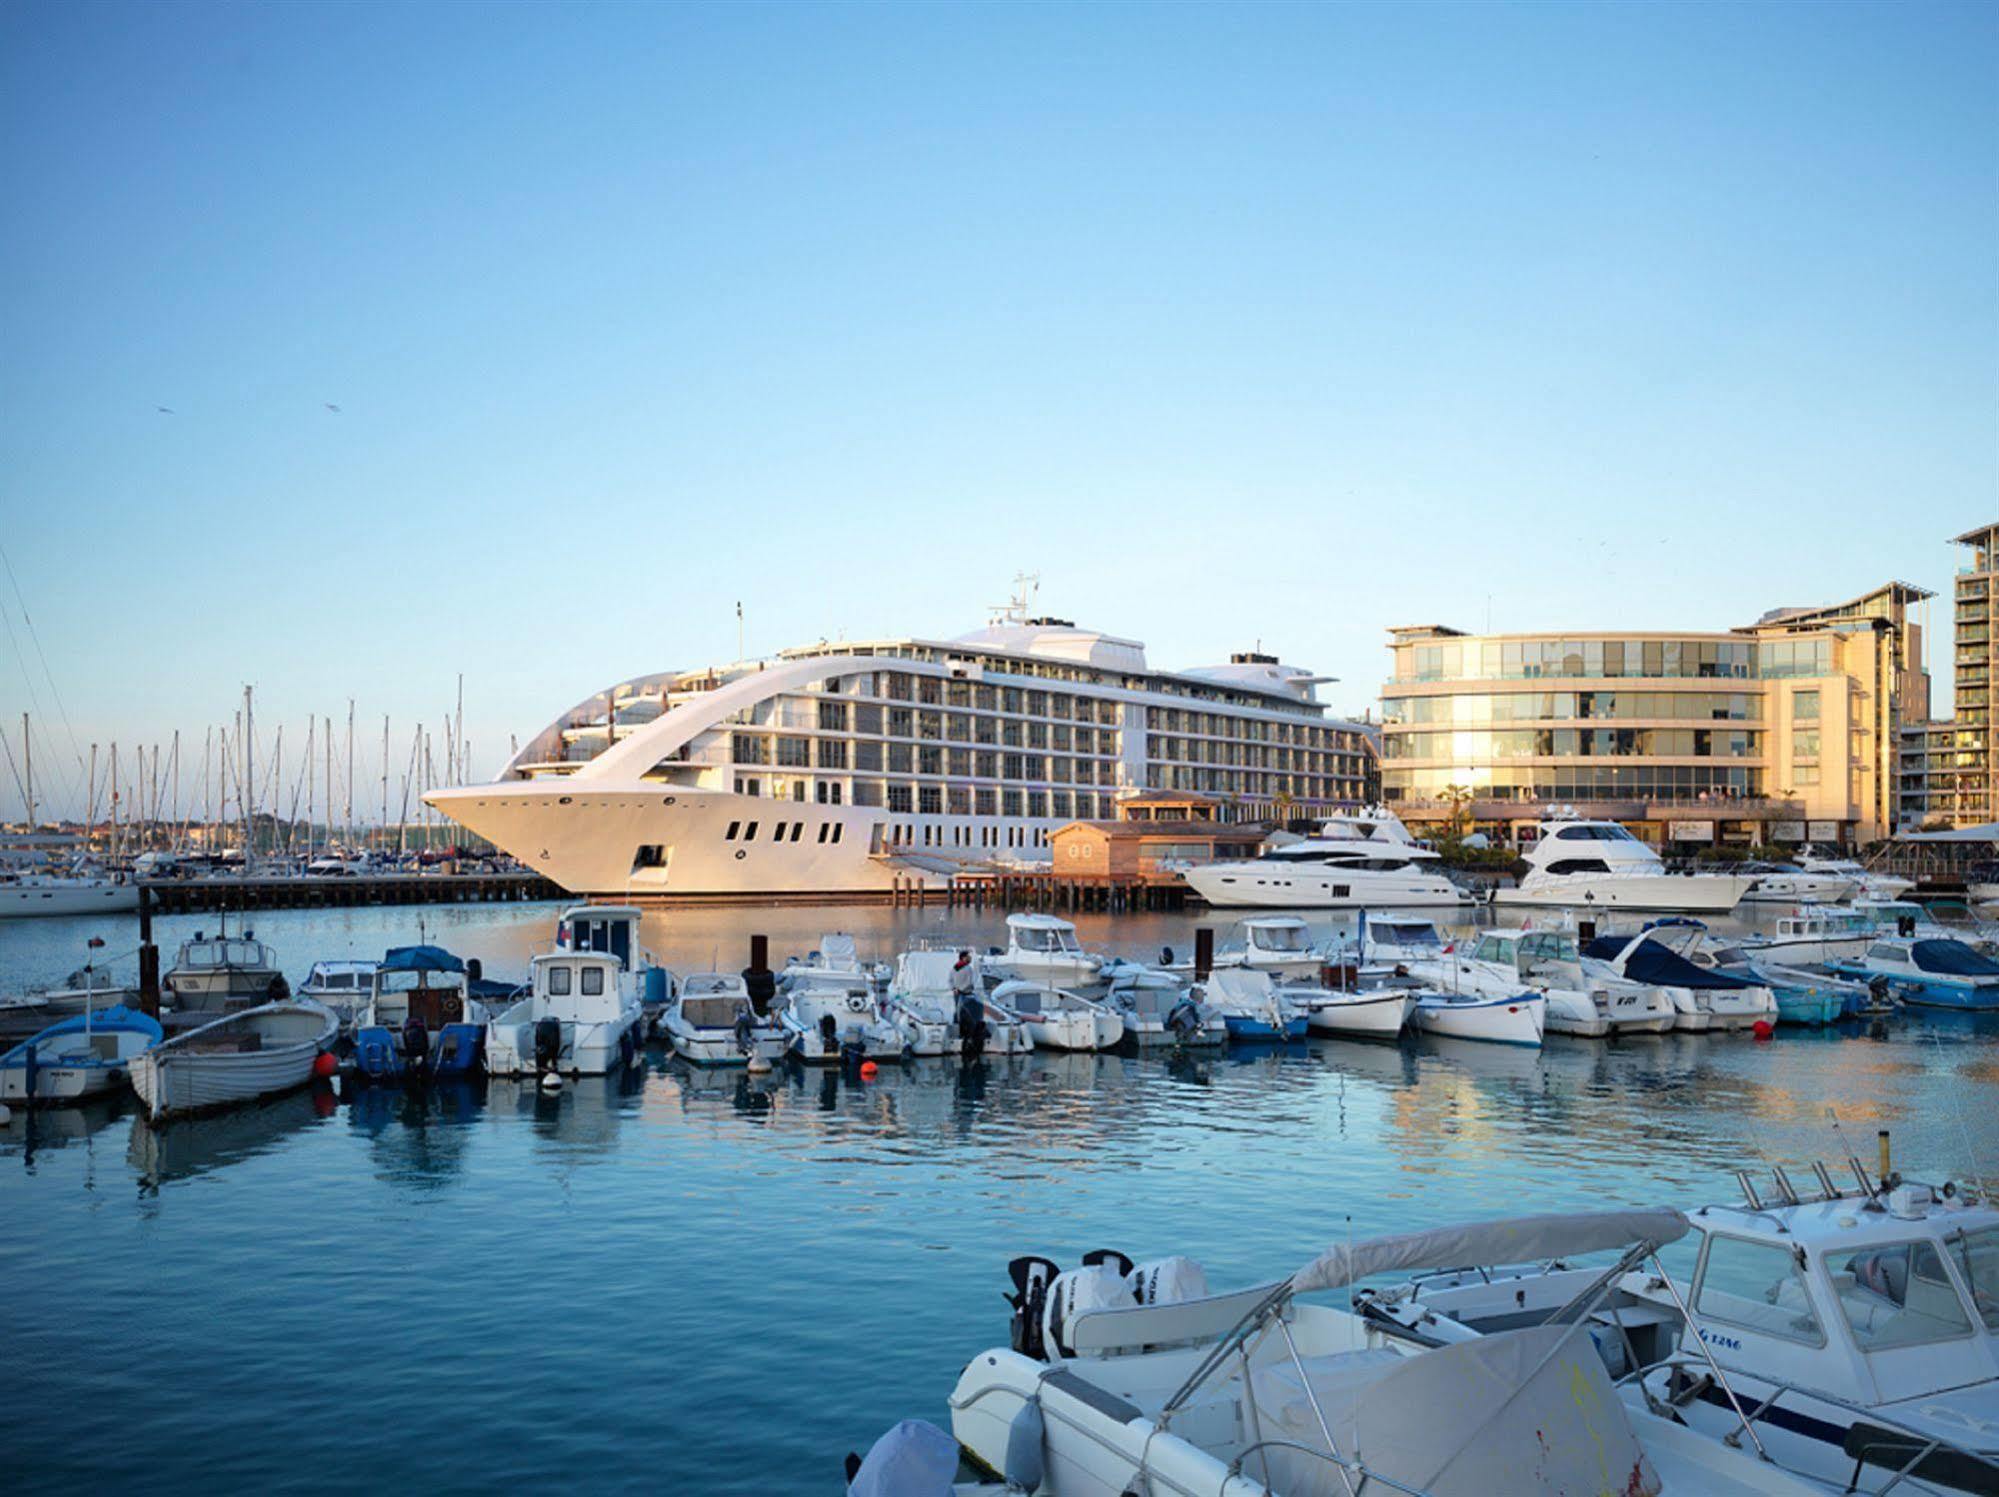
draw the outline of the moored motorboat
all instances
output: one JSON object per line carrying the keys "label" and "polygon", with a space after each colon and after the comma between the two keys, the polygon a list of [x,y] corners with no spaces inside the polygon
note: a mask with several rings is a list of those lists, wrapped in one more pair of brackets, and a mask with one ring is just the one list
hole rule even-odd
{"label": "moored motorboat", "polygon": [[881,1016],[870,976],[857,971],[838,977],[825,973],[788,987],[775,1014],[789,1053],[806,1063],[835,1063],[848,1055],[884,1060],[900,1060],[903,1054],[901,1033]]}
{"label": "moored motorboat", "polygon": [[1074,924],[1059,917],[1043,913],[1017,913],[1007,916],[1008,947],[988,954],[984,965],[993,973],[1064,987],[1092,984],[1100,980],[1105,958],[1082,950],[1077,940]]}
{"label": "moored motorboat", "polygon": [[1426,1033],[1457,1039],[1531,1047],[1542,1046],[1547,1002],[1541,994],[1527,991],[1493,996],[1426,989],[1419,992],[1411,1017],[1417,1028]]}
{"label": "moored motorboat", "polygon": [[1463,903],[1467,896],[1442,870],[1439,853],[1417,845],[1393,811],[1375,807],[1326,819],[1314,835],[1270,846],[1254,859],[1226,860],[1190,866],[1180,873],[1190,888],[1208,904],[1219,907],[1342,909],[1450,907]]}
{"label": "moored motorboat", "polygon": [[1310,1032],[1351,1038],[1394,1039],[1407,1026],[1421,991],[1384,968],[1362,968],[1355,987],[1319,990],[1298,995],[1305,1009]]}
{"label": "moored motorboat", "polygon": [[307,1083],[320,1055],[329,1051],[338,1032],[338,1020],[324,1005],[301,1000],[282,1000],[227,1014],[166,1039],[132,1059],[130,1075],[136,1094],[153,1119],[248,1101]]}
{"label": "moored motorboat", "polygon": [[562,950],[533,957],[529,995],[494,1017],[487,1026],[486,1066],[495,1075],[605,1075],[633,1062],[640,1054],[642,1009],[636,988],[622,983],[623,961],[610,951]]}
{"label": "moored motorboat", "polygon": [[[919,950],[902,953],[881,1008],[885,1020],[900,1032],[906,1052],[916,1057],[935,1057],[957,1052],[961,1041],[958,1023],[961,998],[953,989],[953,972],[957,970],[955,954],[947,950]],[[969,964],[962,970],[977,988],[978,970]]]}
{"label": "moored motorboat", "polygon": [[1217,953],[1216,966],[1240,965],[1269,973],[1276,981],[1317,980],[1328,954],[1313,944],[1305,921],[1297,916],[1263,915],[1244,919],[1240,924],[1242,943]]}
{"label": "moored motorboat", "polygon": [[0,1102],[12,1105],[74,1103],[114,1090],[127,1081],[133,1060],[164,1037],[159,1021],[142,1012],[119,1005],[64,1018],[0,1056]]}
{"label": "moored motorboat", "polygon": [[1562,812],[1550,812],[1541,824],[1539,837],[1525,856],[1529,867],[1516,887],[1502,888],[1493,897],[1502,905],[1578,907],[1723,914],[1733,909],[1755,885],[1755,877],[1733,874],[1668,872],[1658,853],[1616,821],[1580,819]]}
{"label": "moored motorboat", "polygon": [[344,1029],[351,1029],[357,1014],[367,1001],[378,962],[364,959],[335,959],[316,962],[294,996],[322,1003],[336,1014]]}
{"label": "moored motorboat", "polygon": [[1822,869],[1810,870],[1796,863],[1759,862],[1741,865],[1736,872],[1755,876],[1755,884],[1743,897],[1745,902],[1754,904],[1833,905],[1851,899],[1861,892],[1860,880],[1845,874]]}
{"label": "moored motorboat", "polygon": [[1883,936],[1872,942],[1860,958],[1829,964],[1834,972],[1867,980],[1882,980],[1905,1003],[1932,1007],[1982,1011],[1999,1010],[1999,962],[1956,939]]}
{"label": "moored motorboat", "polygon": [[1108,1050],[1118,1044],[1123,1035],[1123,1023],[1118,1013],[1106,1004],[1047,983],[1016,978],[999,984],[989,995],[995,1005],[1018,1016],[1039,1049],[1074,1051]]}
{"label": "moored motorboat", "polygon": [[1779,1016],[1775,993],[1751,975],[1723,972],[1692,960],[1686,950],[1698,948],[1705,941],[1705,926],[1692,922],[1656,922],[1637,933],[1614,933],[1599,936],[1585,948],[1585,955],[1627,980],[1659,988],[1673,1001],[1676,1027],[1694,1032],[1748,1030],[1760,1023],[1775,1025]]}
{"label": "moored motorboat", "polygon": [[1618,1031],[1656,1033],[1674,1027],[1671,1001],[1654,987],[1590,969],[1567,932],[1504,928],[1484,932],[1467,950],[1456,947],[1430,959],[1399,963],[1413,977],[1438,990],[1504,999],[1523,992],[1538,993],[1545,1001],[1543,1033],[1595,1038]]}
{"label": "moored motorboat", "polygon": [[434,945],[391,948],[369,977],[368,997],[355,1016],[352,1059],[357,1076],[371,1081],[443,1079],[473,1075],[482,1064],[489,1013],[482,1003],[470,995],[467,965],[451,953]]}
{"label": "moored motorboat", "polygon": [[736,973],[691,973],[679,984],[675,998],[669,1002],[661,1019],[661,1031],[676,1053],[696,1065],[748,1065],[753,1059],[772,1063],[784,1055],[787,1039],[775,1017],[757,1014],[746,981]]}
{"label": "moored motorboat", "polygon": [[1242,967],[1216,969],[1202,987],[1203,1000],[1220,1013],[1231,1039],[1297,1039],[1307,1035],[1309,1022],[1305,1007],[1283,985],[1273,982],[1268,972]]}
{"label": "moored motorboat", "polygon": [[234,937],[222,930],[212,937],[201,931],[180,946],[175,962],[162,981],[166,1002],[180,1019],[221,1014],[273,1002],[289,995],[289,988],[271,948],[256,939],[253,931],[246,930]]}
{"label": "moored motorboat", "polygon": [[1177,973],[1121,963],[1110,977],[1105,1000],[1121,1017],[1125,1039],[1139,1048],[1159,1046],[1208,1046],[1225,1044],[1228,1035],[1221,1013],[1197,999],[1190,984]]}

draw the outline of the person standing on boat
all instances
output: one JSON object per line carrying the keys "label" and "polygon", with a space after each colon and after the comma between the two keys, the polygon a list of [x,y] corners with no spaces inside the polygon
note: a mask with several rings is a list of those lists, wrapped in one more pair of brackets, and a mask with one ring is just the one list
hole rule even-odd
{"label": "person standing on boat", "polygon": [[977,976],[969,950],[961,950],[950,974],[951,990],[954,996],[961,1047],[961,1058],[968,1063],[982,1058],[986,1034],[983,1006],[976,995]]}

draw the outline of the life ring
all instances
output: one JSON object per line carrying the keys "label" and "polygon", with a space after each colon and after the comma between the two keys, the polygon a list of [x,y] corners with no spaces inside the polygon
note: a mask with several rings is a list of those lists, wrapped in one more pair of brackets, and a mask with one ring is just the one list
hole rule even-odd
{"label": "life ring", "polygon": [[846,1000],[847,1007],[850,1012],[857,1014],[864,1012],[867,1006],[867,1000],[859,994],[850,994]]}
{"label": "life ring", "polygon": [[746,850],[737,850],[734,857],[738,860],[746,858]]}

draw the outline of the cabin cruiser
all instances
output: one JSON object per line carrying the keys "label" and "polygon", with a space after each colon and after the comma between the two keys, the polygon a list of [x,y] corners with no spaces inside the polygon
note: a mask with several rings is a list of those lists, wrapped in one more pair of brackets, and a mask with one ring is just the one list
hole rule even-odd
{"label": "cabin cruiser", "polygon": [[1861,893],[1860,881],[1848,875],[1820,870],[1808,870],[1798,863],[1780,862],[1743,863],[1736,871],[1754,876],[1757,882],[1743,897],[1746,902],[1768,904],[1821,905],[1839,904]]}
{"label": "cabin cruiser", "polygon": [[1797,859],[1798,864],[1808,872],[1831,874],[1850,879],[1857,884],[1861,895],[1873,899],[1894,900],[1916,887],[1914,881],[1894,875],[1869,869],[1856,860],[1820,855],[1807,846]]}
{"label": "cabin cruiser", "polygon": [[666,1006],[660,1022],[661,1032],[679,1056],[696,1065],[748,1065],[754,1058],[773,1063],[784,1055],[788,1038],[774,1016],[757,1014],[746,980],[738,974],[711,972],[690,974],[678,984],[676,995]]}
{"label": "cabin cruiser", "polygon": [[1122,1017],[1107,1004],[1049,984],[1018,978],[1000,983],[989,995],[992,1004],[1019,1017],[1037,1048],[1068,1051],[1093,1051],[1113,1049],[1124,1036]]}
{"label": "cabin cruiser", "polygon": [[985,965],[997,974],[1028,979],[1058,986],[1090,985],[1100,980],[1105,958],[1082,951],[1078,943],[1074,924],[1057,916],[1040,913],[1017,913],[1007,916],[1008,945],[1004,952],[994,951],[988,955]]}
{"label": "cabin cruiser", "polygon": [[1449,1344],[1579,1311],[1628,1408],[1676,1420],[1710,1439],[1839,1492],[1989,1493],[1999,1488],[1999,1210],[1952,1185],[1869,1180],[1856,1161],[1850,1165],[1862,1186],[1841,1191],[1821,1164],[1818,1196],[1804,1199],[1779,1171],[1773,1200],[1764,1200],[1744,1171],[1745,1200],[1692,1211],[1697,1250],[1684,1287],[1654,1261],[1651,1270],[1577,1268],[1560,1259],[1530,1266],[1459,1268],[1360,1296],[1361,1316],[1428,1344]]}
{"label": "cabin cruiser", "polygon": [[1743,936],[1737,944],[1770,960],[1791,963],[1816,963],[1860,955],[1879,932],[1878,922],[1865,911],[1852,909],[1807,908],[1777,918],[1769,932]]}
{"label": "cabin cruiser", "polygon": [[1186,869],[1181,875],[1194,892],[1212,906],[1322,909],[1457,906],[1467,895],[1442,872],[1438,853],[1417,845],[1394,813],[1379,809],[1326,820],[1314,836],[1271,847],[1255,859],[1209,863]]}
{"label": "cabin cruiser", "polygon": [[1688,954],[1688,948],[1698,949],[1706,930],[1695,921],[1678,927],[1656,923],[1637,933],[1599,935],[1584,948],[1584,955],[1620,978],[1661,989],[1674,1004],[1675,1028],[1692,1032],[1748,1030],[1760,1022],[1774,1025],[1780,1016],[1775,997],[1768,985],[1701,965]]}
{"label": "cabin cruiser", "polygon": [[1296,916],[1268,915],[1241,920],[1242,944],[1224,949],[1216,955],[1216,966],[1243,966],[1268,973],[1276,980],[1317,981],[1328,954],[1312,943],[1306,921]]}
{"label": "cabin cruiser", "polygon": [[1445,944],[1435,925],[1426,919],[1385,915],[1371,915],[1363,911],[1358,922],[1355,944],[1360,959],[1366,963],[1401,963],[1436,959],[1444,953]]}
{"label": "cabin cruiser", "polygon": [[1565,932],[1502,928],[1484,932],[1468,950],[1455,949],[1430,960],[1402,962],[1412,976],[1442,990],[1491,997],[1508,997],[1526,990],[1540,993],[1546,1000],[1544,1033],[1599,1038],[1615,1032],[1660,1033],[1675,1027],[1673,1002],[1655,987],[1587,968],[1572,937]]}
{"label": "cabin cruiser", "polygon": [[354,1017],[354,1065],[361,1077],[377,1080],[468,1076],[478,1069],[483,1053],[487,1010],[469,991],[470,981],[465,962],[438,946],[422,945],[390,949],[371,975],[367,998]]}
{"label": "cabin cruiser", "polygon": [[78,1103],[124,1085],[134,1059],[163,1040],[160,1022],[139,1010],[116,1005],[63,1019],[0,1055],[0,1103],[13,1105]]}
{"label": "cabin cruiser", "polygon": [[1590,821],[1552,812],[1541,824],[1538,840],[1525,855],[1529,868],[1516,887],[1500,889],[1494,896],[1497,903],[1524,906],[1583,906],[1641,910],[1725,913],[1735,908],[1756,882],[1749,876],[1716,873],[1676,874],[1667,872],[1658,854],[1616,821]]}
{"label": "cabin cruiser", "polygon": [[487,1029],[486,1065],[494,1075],[606,1075],[636,1060],[641,1050],[642,1006],[635,988],[624,980],[628,972],[622,959],[610,951],[564,949],[532,957],[529,995],[492,1018]]}
{"label": "cabin cruiser", "polygon": [[315,962],[296,995],[300,999],[318,1002],[335,1013],[345,1030],[351,1030],[357,1014],[368,998],[379,962],[362,959],[337,959]]}
{"label": "cabin cruiser", "polygon": [[1019,1490],[1088,1497],[1144,1492],[1190,1497],[1327,1497],[1394,1491],[1442,1497],[1536,1497],[1613,1491],[1632,1497],[1807,1497],[1819,1490],[1642,1406],[1620,1400],[1586,1322],[1529,1326],[1440,1344],[1354,1310],[1352,1285],[1382,1272],[1411,1272],[1497,1256],[1544,1257],[1624,1249],[1626,1256],[1649,1254],[1688,1231],[1679,1212],[1633,1210],[1474,1223],[1335,1244],[1280,1280],[1213,1294],[1198,1263],[1171,1258],[1136,1266],[1120,1254],[1099,1250],[1065,1273],[1049,1258],[1020,1257],[1008,1265],[1014,1319],[1009,1341],[973,1356],[950,1395],[952,1433],[979,1469]]}
{"label": "cabin cruiser", "polygon": [[138,909],[139,885],[134,881],[82,874],[24,872],[20,873],[0,873],[0,919],[48,916],[102,915],[132,912]]}
{"label": "cabin cruiser", "polygon": [[956,959],[954,953],[942,950],[918,950],[902,954],[883,1006],[883,1017],[901,1033],[904,1051],[916,1057],[937,1057],[956,1052],[960,1044],[957,1016],[958,1000],[952,989],[952,973]]}
{"label": "cabin cruiser", "polygon": [[1203,987],[1203,1000],[1220,1014],[1231,1039],[1295,1039],[1305,1037],[1310,1026],[1306,1008],[1288,985],[1277,984],[1267,972],[1245,967],[1217,968]]}
{"label": "cabin cruiser", "polygon": [[1990,927],[1943,924],[1925,906],[1908,899],[1880,900],[1865,898],[1854,901],[1853,910],[1870,922],[1875,932],[1913,938],[1957,939],[1991,955],[1998,944],[1989,937]]}
{"label": "cabin cruiser", "polygon": [[170,996],[170,1007],[180,1013],[219,1014],[283,999],[290,992],[270,947],[256,940],[253,931],[245,930],[237,937],[219,931],[213,938],[200,931],[180,946],[176,961],[163,980],[163,989]]}
{"label": "cabin cruiser", "polygon": [[842,1061],[844,1052],[885,1060],[903,1059],[903,1035],[881,1015],[870,976],[856,969],[836,981],[831,974],[821,974],[787,986],[775,1014],[790,1054],[807,1063],[832,1063]]}
{"label": "cabin cruiser", "polygon": [[1196,997],[1189,983],[1176,973],[1123,962],[1110,975],[1106,1000],[1122,1020],[1124,1035],[1141,1048],[1159,1045],[1205,1046],[1226,1043],[1227,1031],[1221,1013]]}
{"label": "cabin cruiser", "polygon": [[1999,1010],[1999,962],[1963,942],[1954,939],[1883,936],[1872,942],[1860,958],[1831,964],[1833,972],[1867,980],[1882,979],[1902,1002],[1923,1006],[1972,1010]]}

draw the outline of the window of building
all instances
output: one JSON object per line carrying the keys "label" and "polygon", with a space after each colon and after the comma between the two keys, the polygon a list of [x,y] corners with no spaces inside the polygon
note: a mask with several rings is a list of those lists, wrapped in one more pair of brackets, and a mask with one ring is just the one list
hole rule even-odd
{"label": "window of building", "polygon": [[879,739],[858,739],[854,745],[854,768],[864,772],[879,772],[883,766],[883,745]]}
{"label": "window of building", "polygon": [[1008,788],[1001,792],[1001,804],[1002,814],[1009,817],[1018,817],[1022,815],[1022,793],[1019,789]]}
{"label": "window of building", "polygon": [[918,810],[923,814],[932,815],[941,814],[943,809],[942,787],[926,784],[918,788]]}
{"label": "window of building", "polygon": [[817,761],[820,768],[843,769],[847,766],[848,746],[845,739],[823,738],[817,741]]}
{"label": "window of building", "polygon": [[810,763],[810,740],[802,737],[783,736],[776,740],[777,753],[776,762],[780,767],[807,767]]}
{"label": "window of building", "polygon": [[887,789],[887,807],[891,812],[908,813],[913,809],[912,791],[910,785],[899,783],[891,783]]}
{"label": "window of building", "polygon": [[822,700],[817,705],[817,725],[822,731],[843,732],[847,729],[848,716],[847,707],[844,702],[830,702]]}
{"label": "window of building", "polygon": [[888,746],[888,768],[893,773],[910,773],[913,765],[913,748],[907,744],[891,742]]}
{"label": "window of building", "polygon": [[769,762],[767,741],[761,734],[733,733],[731,751],[733,762],[747,764],[763,764]]}
{"label": "window of building", "polygon": [[859,735],[880,735],[883,728],[883,711],[879,705],[871,703],[855,703],[853,716],[854,730]]}
{"label": "window of building", "polygon": [[1820,715],[1820,693],[1816,689],[1807,691],[1797,691],[1792,694],[1792,713],[1794,721],[1817,721]]}

